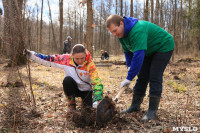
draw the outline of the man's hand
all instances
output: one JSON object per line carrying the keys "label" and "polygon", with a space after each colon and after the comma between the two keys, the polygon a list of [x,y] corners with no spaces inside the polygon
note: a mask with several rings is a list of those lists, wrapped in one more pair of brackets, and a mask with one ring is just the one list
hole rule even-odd
{"label": "man's hand", "polygon": [[98,104],[98,101],[95,101],[92,106],[93,108],[97,108]]}
{"label": "man's hand", "polygon": [[23,50],[23,55],[29,57],[31,56],[31,54],[30,50],[26,49]]}
{"label": "man's hand", "polygon": [[124,87],[125,86],[129,86],[131,82],[130,80],[126,79],[125,80],[121,82],[120,89]]}

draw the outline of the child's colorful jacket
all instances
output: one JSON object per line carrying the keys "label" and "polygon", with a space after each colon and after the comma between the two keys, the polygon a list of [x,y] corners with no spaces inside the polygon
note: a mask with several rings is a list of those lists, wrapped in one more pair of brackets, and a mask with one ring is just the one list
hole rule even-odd
{"label": "child's colorful jacket", "polygon": [[73,60],[73,59],[72,55],[68,54],[58,55],[44,55],[37,53],[33,51],[29,52],[31,53],[30,58],[31,59],[38,63],[42,65],[51,67],[64,69],[65,73],[64,77],[69,76],[70,76],[75,80],[80,91],[88,91],[92,90],[93,92],[93,102],[100,100],[103,98],[103,86],[101,82],[101,80],[98,75],[96,67],[89,52],[86,49],[86,58],[85,62],[81,65],[76,66]]}

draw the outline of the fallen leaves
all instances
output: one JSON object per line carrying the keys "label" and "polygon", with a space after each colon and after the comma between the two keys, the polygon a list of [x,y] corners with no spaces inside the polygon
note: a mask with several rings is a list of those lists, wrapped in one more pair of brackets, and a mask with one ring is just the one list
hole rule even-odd
{"label": "fallen leaves", "polygon": [[[4,85],[0,89],[0,118],[1,116],[0,125],[2,127],[2,123],[13,124],[6,117],[4,110],[9,109],[11,104],[15,104],[17,108],[14,113],[18,115],[21,114],[21,123],[17,125],[21,132],[99,132],[119,132],[124,131],[131,132],[170,132],[173,127],[179,125],[195,127],[194,126],[199,127],[198,123],[200,123],[199,116],[200,106],[199,102],[200,94],[200,86],[199,88],[200,80],[200,62],[188,59],[169,64],[164,74],[163,85],[163,93],[158,112],[159,117],[159,121],[153,121],[140,125],[140,121],[147,111],[149,99],[148,98],[149,86],[147,89],[147,93],[141,106],[142,111],[124,115],[117,114],[112,120],[112,121],[105,126],[98,128],[94,126],[87,126],[84,128],[80,128],[73,124],[73,122],[69,122],[66,117],[67,111],[67,103],[63,92],[62,83],[64,76],[64,71],[59,69],[45,67],[31,62],[31,70],[33,85],[33,90],[36,97],[36,106],[38,115],[31,113],[31,106],[24,99],[24,91],[20,91],[22,100],[18,103],[14,100],[10,103],[9,99],[14,99],[14,94],[9,93],[10,89]],[[100,78],[101,77],[104,88],[104,95],[109,95],[112,99],[117,95],[121,81],[125,79],[127,75],[127,67],[124,65],[113,65],[110,67],[97,67]],[[122,110],[127,108],[130,106],[132,98],[132,91],[127,91],[125,91],[120,98],[116,106],[118,109],[118,113]],[[21,68],[20,72],[24,74],[23,81],[26,85],[26,89],[29,94],[29,85],[25,68]],[[2,67],[4,65],[0,63],[0,74],[2,74],[1,83],[6,83],[6,69]],[[110,60],[124,60],[124,56],[116,57],[111,56]],[[80,109],[81,105],[81,98],[76,98],[77,108]],[[132,90],[136,77],[132,82],[130,88]],[[4,128],[4,131],[8,132],[9,128]],[[184,91],[174,91],[175,88],[179,90],[186,90]],[[19,86],[17,90],[22,90]],[[9,111],[13,113],[13,110]]]}

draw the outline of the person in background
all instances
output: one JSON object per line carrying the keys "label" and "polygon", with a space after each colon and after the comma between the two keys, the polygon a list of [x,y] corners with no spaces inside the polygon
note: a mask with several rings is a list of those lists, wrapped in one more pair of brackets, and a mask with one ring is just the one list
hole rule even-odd
{"label": "person in background", "polygon": [[71,50],[71,43],[72,39],[69,35],[66,40],[64,42],[63,50],[63,54],[67,54],[66,53],[70,54]]}
{"label": "person in background", "polygon": [[105,60],[104,59],[108,60],[109,59],[109,55],[107,51],[101,50],[101,60]]}
{"label": "person in background", "polygon": [[52,55],[45,55],[37,53],[33,51],[27,50],[25,50],[24,54],[26,55],[32,60],[42,65],[57,68],[64,69],[65,73],[63,82],[63,86],[64,92],[67,98],[68,107],[68,111],[70,112],[76,109],[76,105],[75,98],[77,97],[81,97],[83,102],[84,107],[85,106],[90,106],[97,109],[98,101],[103,98],[103,86],[102,84],[95,65],[89,52],[82,44],[76,44],[72,49],[72,54]]}
{"label": "person in background", "polygon": [[127,110],[123,110],[122,113],[131,113],[140,110],[140,106],[143,101],[146,91],[148,83],[150,88],[149,91],[149,105],[148,110],[146,114],[142,119],[143,122],[147,122],[148,120],[157,118],[157,112],[162,92],[163,73],[172,55],[174,48],[174,40],[172,36],[166,31],[160,27],[152,23],[131,17],[122,17],[118,15],[111,15],[107,18],[106,25],[109,31],[115,36],[117,36],[122,46],[125,55],[128,71],[127,77],[121,84],[120,88],[129,85],[134,77],[138,75],[135,85],[133,89],[134,91],[131,106]]}

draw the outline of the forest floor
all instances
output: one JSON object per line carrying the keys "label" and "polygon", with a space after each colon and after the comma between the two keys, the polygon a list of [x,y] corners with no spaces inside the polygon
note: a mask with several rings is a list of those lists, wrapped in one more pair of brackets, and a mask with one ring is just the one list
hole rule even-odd
{"label": "forest floor", "polygon": [[[105,124],[101,125],[94,121],[88,125],[87,123],[78,124],[73,121],[72,114],[67,114],[67,104],[65,96],[63,92],[62,83],[64,75],[64,71],[63,70],[42,66],[31,61],[31,81],[34,97],[35,95],[36,107],[33,106],[33,102],[30,102],[31,96],[30,85],[30,81],[27,75],[27,66],[22,66],[15,70],[10,70],[10,68],[6,67],[8,61],[0,57],[0,128],[0,132],[6,133],[9,132],[20,132],[24,133],[29,132],[34,132],[38,133],[45,132],[53,132],[51,133],[61,132],[126,132],[158,133],[163,132],[168,133],[177,130],[181,131],[180,127],[187,127],[182,130],[185,131],[187,130],[200,132],[200,60],[192,58],[184,58],[182,57],[173,62],[168,65],[164,73],[162,98],[160,104],[158,112],[158,120],[153,120],[143,124],[140,120],[145,114],[148,108],[148,90],[141,107],[141,111],[129,114],[120,114],[120,111],[129,107],[132,99],[132,89],[135,83],[135,78],[132,82],[129,89],[124,92],[116,105],[117,109],[117,113],[112,120]],[[108,95],[110,98],[114,98],[118,93],[120,84],[126,77],[127,70],[125,65],[114,65],[107,67],[97,67],[100,78],[101,77],[104,88],[104,96]],[[10,73],[9,79],[13,78],[14,74],[19,81],[11,84],[6,81]],[[81,98],[76,98],[77,106],[77,112],[81,113]],[[122,59],[125,57],[111,57],[111,60],[117,60]],[[86,113],[82,116],[88,118],[91,115]]]}

